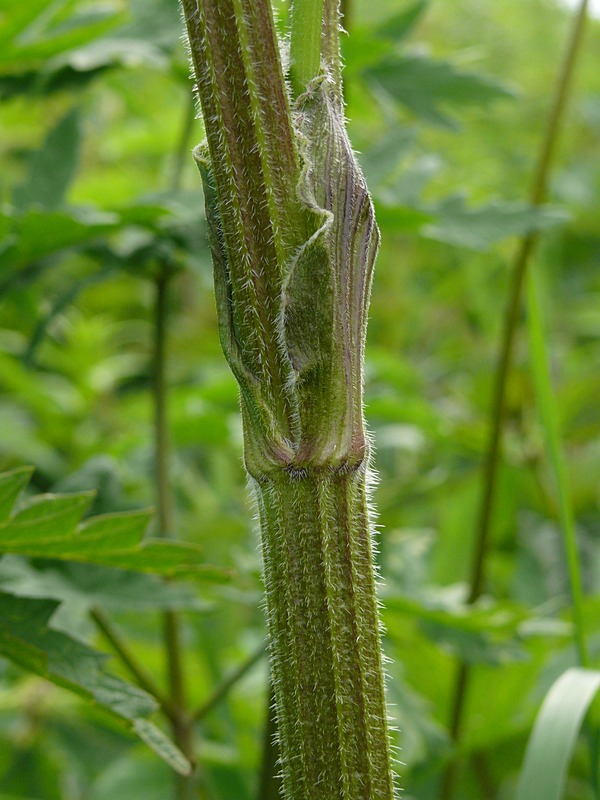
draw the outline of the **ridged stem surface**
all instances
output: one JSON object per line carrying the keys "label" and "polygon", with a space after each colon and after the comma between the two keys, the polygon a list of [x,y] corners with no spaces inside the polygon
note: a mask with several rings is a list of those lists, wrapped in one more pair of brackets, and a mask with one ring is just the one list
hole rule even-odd
{"label": "ridged stem surface", "polygon": [[190,48],[208,141],[194,152],[203,179],[209,240],[212,250],[220,336],[224,353],[239,384],[244,436],[244,460],[259,510],[284,800],[393,800],[393,788],[367,496],[369,450],[363,415],[363,358],[371,280],[379,239],[372,203],[346,134],[337,48],[338,6],[336,0],[323,0],[321,25],[314,26],[316,3],[297,5],[295,13],[312,8],[306,20],[322,37],[320,72],[314,76],[316,47],[309,48],[305,90],[291,101],[283,75],[269,0],[183,0]]}
{"label": "ridged stem surface", "polygon": [[269,625],[285,792],[293,800],[389,800],[393,794],[383,680],[365,469],[362,465],[358,470],[330,472],[326,469],[293,474],[285,470],[253,484],[260,517]]}

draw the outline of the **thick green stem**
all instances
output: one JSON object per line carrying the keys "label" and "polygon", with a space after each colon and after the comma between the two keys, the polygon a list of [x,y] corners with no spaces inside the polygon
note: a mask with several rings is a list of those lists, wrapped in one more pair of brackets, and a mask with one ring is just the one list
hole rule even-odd
{"label": "thick green stem", "polygon": [[364,464],[357,469],[291,471],[284,469],[254,482],[262,533],[265,583],[285,796],[297,800],[389,800],[393,797],[388,728],[385,705],[365,471]]}
{"label": "thick green stem", "polygon": [[245,462],[259,509],[282,775],[285,800],[393,800],[393,786],[367,497],[368,449],[362,406],[364,345],[372,273],[379,240],[372,204],[345,131],[339,74],[338,1],[323,0],[319,26],[324,73],[319,76],[312,66],[308,85],[291,110],[282,74],[269,0],[183,0],[192,57],[205,123],[207,146],[196,151],[204,188],[209,238],[212,249],[220,335],[224,353],[240,386]]}
{"label": "thick green stem", "polygon": [[[506,412],[506,387],[511,366],[515,338],[520,318],[524,282],[528,266],[539,236],[539,231],[531,231],[520,241],[511,270],[511,279],[499,355],[495,374],[490,431],[483,477],[483,484],[475,547],[470,575],[468,602],[475,603],[484,590],[486,558],[489,550],[494,506],[501,455],[502,435]],[[545,199],[549,175],[570,90],[576,61],[580,48],[584,26],[587,15],[588,0],[581,0],[557,80],[555,91],[530,190],[530,201],[533,206],[541,205]],[[460,740],[471,669],[467,663],[459,663],[456,675],[451,709],[450,734],[455,743]],[[454,796],[456,765],[453,760],[445,773],[442,790],[442,800],[450,800]]]}

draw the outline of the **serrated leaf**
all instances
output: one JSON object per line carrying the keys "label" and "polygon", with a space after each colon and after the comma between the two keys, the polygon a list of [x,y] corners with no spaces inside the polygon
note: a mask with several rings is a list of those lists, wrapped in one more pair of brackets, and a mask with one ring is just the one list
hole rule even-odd
{"label": "serrated leaf", "polygon": [[61,203],[76,171],[81,141],[81,125],[79,109],[73,108],[63,116],[51,130],[41,147],[30,155],[28,173],[24,183],[15,190],[13,200],[19,210],[31,205],[38,205],[49,210],[57,208]]}
{"label": "serrated leaf", "polygon": [[13,536],[16,541],[25,540],[33,535],[37,541],[53,540],[57,538],[70,538],[77,524],[88,507],[93,497],[91,492],[77,494],[59,495],[47,494],[33,497],[0,528],[3,542],[10,542]]}
{"label": "serrated leaf", "polygon": [[220,581],[227,575],[224,571],[205,565],[200,548],[192,544],[159,540],[144,541],[143,537],[150,517],[150,511],[123,512],[97,516],[83,523],[78,522],[92,501],[93,492],[68,495],[43,495],[30,499],[25,506],[0,526],[0,552],[40,558],[58,559],[159,574],[171,577],[186,576]]}
{"label": "serrated leaf", "polygon": [[485,250],[495,243],[510,236],[522,235],[532,230],[546,229],[562,223],[569,217],[563,210],[552,207],[534,208],[522,203],[510,203],[499,201],[493,201],[486,205],[476,208],[468,208],[462,195],[455,195],[446,199],[437,206],[429,209],[435,220],[425,225],[421,231],[424,236],[458,246],[479,250]]}
{"label": "serrated leaf", "polygon": [[378,63],[364,70],[363,75],[369,83],[381,89],[425,121],[433,124],[451,128],[457,125],[445,109],[449,107],[462,107],[476,105],[487,105],[495,100],[513,97],[513,93],[505,86],[497,81],[476,73],[460,71],[448,62],[435,60],[423,55],[401,56],[396,55],[387,57]]}
{"label": "serrated leaf", "polygon": [[564,794],[567,771],[586,712],[600,688],[600,671],[577,668],[570,668],[561,675],[548,692],[538,715],[528,743],[517,789],[516,800],[561,800]]}
{"label": "serrated leaf", "polygon": [[94,702],[100,707],[119,718],[175,769],[183,774],[189,774],[190,766],[184,756],[155,729],[153,725],[143,719],[158,708],[156,701],[147,693],[106,672],[104,667],[108,657],[60,631],[52,629],[49,623],[58,606],[57,601],[22,598],[0,592],[0,654],[19,666],[35,673]]}
{"label": "serrated leaf", "polygon": [[141,541],[148,526],[152,512],[145,510],[134,512],[120,512],[96,516],[85,521],[79,528],[78,542],[86,548],[91,544],[106,550],[126,550],[136,547]]}
{"label": "serrated leaf", "polygon": [[131,551],[114,551],[102,556],[102,563],[109,566],[159,574],[169,577],[179,577],[200,578],[205,580],[221,582],[228,579],[228,574],[225,570],[208,565],[203,562],[201,549],[192,544],[149,539],[145,541],[143,545]]}
{"label": "serrated leaf", "polygon": [[[61,632],[52,629],[47,625],[58,607],[57,601],[21,598],[0,591],[0,652],[14,662],[84,696],[94,699],[120,717],[130,720],[152,713],[158,706],[149,695],[117,678],[104,673],[103,666],[108,656],[99,653]],[[26,654],[24,658],[21,654],[22,647]]]}

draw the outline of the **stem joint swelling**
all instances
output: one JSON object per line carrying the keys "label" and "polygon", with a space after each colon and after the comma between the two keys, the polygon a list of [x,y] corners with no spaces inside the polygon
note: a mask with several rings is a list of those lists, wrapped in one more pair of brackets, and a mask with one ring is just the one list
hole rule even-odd
{"label": "stem joint swelling", "polygon": [[381,652],[369,505],[369,449],[363,414],[363,362],[371,278],[379,241],[371,200],[345,131],[337,39],[339,18],[337,2],[295,0],[292,28],[293,57],[298,55],[298,14],[308,26],[310,47],[293,66],[301,77],[293,110],[289,106],[269,0],[183,0],[190,48],[206,130],[206,144],[194,151],[204,185],[208,234],[212,253],[220,337],[223,350],[240,388],[245,463],[257,505],[261,534],[271,656],[284,798],[290,800],[392,800],[394,793]]}

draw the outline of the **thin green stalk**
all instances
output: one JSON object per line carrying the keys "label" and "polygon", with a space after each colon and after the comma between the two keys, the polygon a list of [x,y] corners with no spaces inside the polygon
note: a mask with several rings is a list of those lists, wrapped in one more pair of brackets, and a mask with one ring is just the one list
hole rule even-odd
{"label": "thin green stalk", "polygon": [[319,74],[321,65],[321,50],[323,19],[324,0],[293,0],[291,15],[290,57],[290,77],[293,91],[296,97],[305,91],[310,81]]}
{"label": "thin green stalk", "polygon": [[192,715],[193,722],[198,722],[214,709],[227,695],[232,688],[266,655],[266,645],[263,644],[259,649],[247,659],[235,670],[217,686],[213,693]]}
{"label": "thin green stalk", "polygon": [[[155,279],[154,344],[154,384],[153,388],[155,427],[156,504],[159,535],[166,537],[173,536],[172,495],[170,483],[170,450],[168,420],[168,386],[166,376],[167,348],[168,298],[172,273],[168,264],[161,264]],[[195,755],[193,723],[188,707],[179,616],[173,611],[166,611],[163,616],[163,638],[166,657],[169,689],[169,700],[172,710],[171,721],[174,740],[191,763],[195,763]],[[186,157],[195,117],[195,104],[191,96],[186,106],[180,134],[176,146],[174,163],[170,186],[172,191],[180,190]],[[175,795],[176,800],[188,800],[192,795],[197,776],[176,776]]]}
{"label": "thin green stalk", "polygon": [[[156,504],[159,535],[166,537],[172,536],[172,501],[170,485],[170,466],[167,409],[166,353],[168,306],[168,292],[170,273],[167,265],[162,265],[155,279],[154,343],[154,385],[153,389],[155,420]],[[187,712],[188,704],[185,683],[179,617],[174,611],[166,611],[163,616],[163,636],[166,658],[170,701],[175,712],[171,720],[174,741],[187,758],[194,764],[193,726]],[[193,777],[177,775],[175,779],[175,800],[190,800],[193,784]]]}
{"label": "thin green stalk", "polygon": [[177,712],[172,703],[153,678],[138,661],[124,638],[113,624],[108,616],[99,608],[95,608],[90,611],[90,617],[102,634],[112,647],[115,653],[120,659],[122,663],[140,687],[153,696],[158,702],[163,713],[172,721],[176,718]]}
{"label": "thin green stalk", "polygon": [[[490,544],[491,528],[501,455],[502,436],[506,411],[506,386],[511,365],[515,337],[521,313],[523,286],[528,265],[539,236],[538,231],[531,231],[521,239],[511,270],[511,278],[499,356],[495,373],[490,432],[483,475],[483,487],[477,527],[477,535],[470,576],[468,602],[475,603],[484,590],[486,559]],[[584,25],[587,15],[588,0],[582,0],[575,19],[563,61],[559,71],[552,104],[531,186],[530,201],[532,205],[540,205],[545,199],[548,180],[569,95],[576,62],[580,49]],[[470,676],[470,666],[460,662],[455,680],[449,730],[453,740],[458,743],[461,736],[466,698]],[[454,795],[456,764],[452,761],[445,773],[442,789],[442,800],[450,800]]]}

